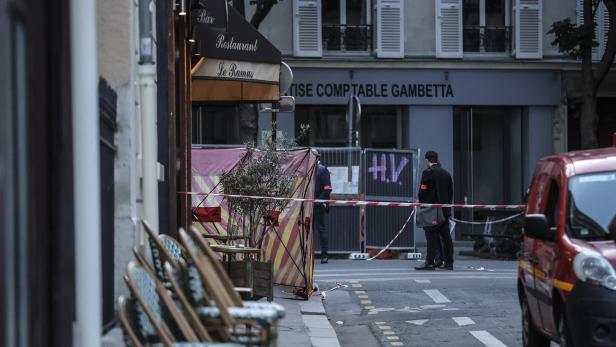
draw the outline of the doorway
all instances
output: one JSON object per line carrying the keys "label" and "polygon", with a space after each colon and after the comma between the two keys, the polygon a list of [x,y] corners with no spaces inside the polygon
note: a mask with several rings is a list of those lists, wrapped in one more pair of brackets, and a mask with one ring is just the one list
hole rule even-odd
{"label": "doorway", "polygon": [[[522,202],[524,190],[524,127],[524,115],[521,107],[484,107],[467,106],[454,108],[454,202],[465,204],[518,204]],[[456,210],[454,215],[458,218],[471,221],[478,220],[484,220],[492,215],[490,211],[470,210]],[[459,225],[463,232],[474,232],[473,228]]]}

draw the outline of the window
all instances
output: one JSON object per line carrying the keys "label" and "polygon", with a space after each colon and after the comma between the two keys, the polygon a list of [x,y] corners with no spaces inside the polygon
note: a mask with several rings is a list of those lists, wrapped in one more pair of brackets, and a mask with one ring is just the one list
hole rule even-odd
{"label": "window", "polygon": [[511,31],[509,10],[511,7],[510,0],[463,0],[463,40],[464,52],[508,52],[510,47],[511,37]]}
{"label": "window", "polygon": [[366,52],[371,50],[372,44],[369,6],[366,0],[322,0],[322,41],[323,49],[327,51],[356,52]]}
{"label": "window", "polygon": [[232,105],[210,105],[206,106],[193,106],[193,127],[192,144],[239,144],[243,143],[241,134],[240,121],[240,106]]}

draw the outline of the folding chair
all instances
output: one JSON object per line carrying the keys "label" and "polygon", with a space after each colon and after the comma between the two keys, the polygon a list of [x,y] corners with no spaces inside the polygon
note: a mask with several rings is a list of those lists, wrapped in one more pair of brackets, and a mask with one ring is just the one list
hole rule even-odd
{"label": "folding chair", "polygon": [[[197,244],[200,241],[209,247],[197,234],[197,243],[184,231],[180,228],[180,238],[192,262],[197,269],[201,278],[204,289],[212,299],[214,306],[206,306],[198,309],[198,313],[202,319],[220,319],[224,325],[234,331],[238,327],[245,326],[249,336],[253,326],[260,328],[260,345],[275,345],[276,337],[276,322],[284,316],[284,308],[278,304],[270,303],[256,303],[250,307],[246,307],[239,296],[233,289],[233,285],[224,270],[215,257],[207,257]],[[206,248],[212,254],[211,249]],[[216,270],[217,265],[220,269]]]}

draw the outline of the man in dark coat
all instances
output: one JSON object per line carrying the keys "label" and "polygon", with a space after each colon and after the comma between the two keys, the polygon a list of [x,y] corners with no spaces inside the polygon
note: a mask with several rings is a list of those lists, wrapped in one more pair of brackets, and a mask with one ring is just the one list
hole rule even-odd
{"label": "man in dark coat", "polygon": [[[321,249],[321,263],[328,263],[328,239],[326,234],[325,221],[325,215],[328,211],[327,205],[322,203],[314,203],[313,220],[313,230],[318,232]],[[315,184],[315,199],[322,200],[329,200],[332,189],[329,170],[319,162],[317,168]]]}
{"label": "man in dark coat", "polygon": [[[428,167],[422,174],[421,182],[418,199],[420,203],[437,204],[450,204],[453,200],[453,182],[450,174],[440,166],[438,155],[435,151],[428,151],[425,156],[427,161]],[[450,232],[448,219],[451,217],[451,208],[443,208],[444,222],[433,227],[428,227],[424,228],[427,242],[427,252],[425,265],[414,267],[418,270],[434,270],[436,265],[437,252],[441,249],[441,255],[440,260],[444,262],[444,269],[453,270],[453,244]]]}

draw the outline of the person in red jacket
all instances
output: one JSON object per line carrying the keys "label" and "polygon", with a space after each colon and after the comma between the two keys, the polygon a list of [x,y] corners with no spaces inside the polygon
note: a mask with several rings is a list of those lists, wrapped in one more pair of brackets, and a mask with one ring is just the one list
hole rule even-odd
{"label": "person in red jacket", "polygon": [[[321,203],[315,203],[313,209],[313,229],[318,232],[321,249],[321,263],[328,263],[328,240],[326,232],[325,219],[325,214],[328,213],[328,208],[327,204]],[[319,161],[317,165],[317,168],[315,184],[315,199],[322,200],[329,200],[332,189],[329,170]]]}

